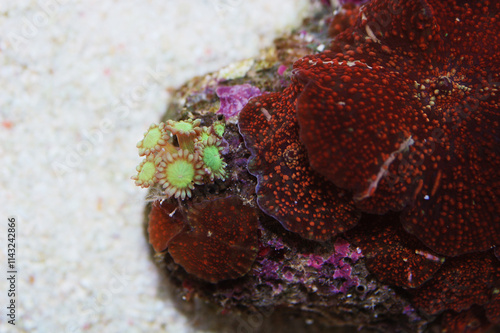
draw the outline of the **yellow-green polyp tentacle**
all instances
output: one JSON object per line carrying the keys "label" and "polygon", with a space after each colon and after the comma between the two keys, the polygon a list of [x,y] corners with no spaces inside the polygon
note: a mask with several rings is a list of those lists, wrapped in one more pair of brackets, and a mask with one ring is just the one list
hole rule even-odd
{"label": "yellow-green polyp tentacle", "polygon": [[159,128],[157,127],[152,127],[146,134],[144,138],[143,143],[144,148],[146,148],[150,149],[155,147],[158,143],[162,136],[162,134]]}
{"label": "yellow-green polyp tentacle", "polygon": [[[151,125],[144,137],[137,145],[139,149],[139,156],[147,156],[137,168],[137,173],[133,178],[138,186],[149,187],[159,183],[164,189],[164,196],[168,198],[172,197],[184,199],[191,196],[195,184],[201,184],[209,178],[213,182],[215,178],[224,180],[226,173],[225,169],[227,165],[224,161],[221,154],[222,148],[220,147],[225,127],[223,122],[217,121],[208,127],[200,127],[201,119],[177,121],[169,120],[165,123]],[[172,135],[176,135],[179,146],[175,146],[170,141]]]}
{"label": "yellow-green polyp tentacle", "polygon": [[164,187],[166,196],[184,199],[187,197],[191,197],[192,191],[194,188],[194,184],[201,184],[203,173],[198,161],[198,156],[190,153],[186,150],[179,150],[179,152],[175,154],[166,153],[163,157],[163,162],[161,163],[158,177],[160,178],[159,183]]}
{"label": "yellow-green polyp tentacle", "polygon": [[208,168],[212,171],[215,172],[220,171],[223,166],[223,161],[219,151],[218,147],[217,147],[213,145],[212,146],[208,146],[204,148],[203,161]]}
{"label": "yellow-green polyp tentacle", "polygon": [[142,167],[139,171],[138,178],[139,181],[146,182],[153,179],[153,178],[156,173],[156,167],[153,162],[149,161],[147,161]]}
{"label": "yellow-green polyp tentacle", "polygon": [[187,120],[175,121],[169,120],[167,123],[166,128],[173,133],[172,134],[176,135],[179,146],[182,150],[187,150],[191,153],[194,153],[195,144],[194,142],[197,135],[201,133],[202,130],[200,126],[201,122],[200,118],[195,120]]}
{"label": "yellow-green polyp tentacle", "polygon": [[173,162],[167,166],[166,171],[166,177],[168,182],[173,186],[177,188],[185,188],[189,187],[192,183],[194,179],[195,173],[195,169],[194,164],[185,160],[181,159]]}
{"label": "yellow-green polyp tentacle", "polygon": [[198,147],[202,161],[205,167],[209,171],[212,182],[214,178],[216,178],[224,180],[226,173],[225,168],[227,164],[224,161],[221,154],[220,140],[216,140],[211,137],[209,139],[201,143],[199,143]]}
{"label": "yellow-green polyp tentacle", "polygon": [[161,158],[155,157],[153,155],[149,155],[138,165],[136,169],[137,171],[137,175],[133,176],[132,179],[135,180],[135,184],[144,188],[148,188],[158,182],[157,173],[159,165],[161,161]]}
{"label": "yellow-green polyp tentacle", "polygon": [[208,140],[212,135],[212,129],[209,127],[204,126],[199,134],[196,139],[196,142],[203,142]]}
{"label": "yellow-green polyp tentacle", "polygon": [[218,137],[222,138],[223,135],[225,130],[225,124],[221,121],[217,121],[213,123],[212,126],[214,132]]}
{"label": "yellow-green polyp tentacle", "polygon": [[176,128],[179,132],[186,133],[194,132],[194,130],[195,126],[194,126],[193,122],[185,121],[177,121],[172,123],[176,124],[174,126],[175,130]]}
{"label": "yellow-green polyp tentacle", "polygon": [[175,147],[168,141],[170,137],[165,127],[165,123],[160,123],[159,125],[153,124],[150,127],[144,134],[144,138],[138,142],[137,147],[139,150],[139,156],[147,156],[154,153],[159,152],[162,148],[173,153],[176,151]]}

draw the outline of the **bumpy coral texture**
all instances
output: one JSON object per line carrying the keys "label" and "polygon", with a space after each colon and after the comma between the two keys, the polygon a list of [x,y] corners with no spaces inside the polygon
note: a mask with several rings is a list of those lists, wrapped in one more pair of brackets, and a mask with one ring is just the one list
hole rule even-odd
{"label": "bumpy coral texture", "polygon": [[268,94],[249,102],[241,113],[239,120],[239,130],[245,140],[246,145],[252,153],[248,166],[249,171],[258,178],[257,195],[258,204],[263,211],[280,221],[286,229],[297,233],[306,238],[316,240],[326,240],[339,233],[346,231],[357,223],[359,215],[354,208],[352,201],[346,193],[327,184],[324,178],[312,170],[308,164],[306,150],[299,140],[298,135],[298,126],[295,116],[294,106],[296,91],[292,87],[285,90],[282,94],[274,93]]}
{"label": "bumpy coral texture", "polygon": [[500,3],[496,1],[434,1],[412,0],[403,2],[375,0],[363,7],[354,26],[337,36],[330,50],[298,60],[294,66],[296,83],[306,85],[298,99],[297,107],[301,141],[306,145],[311,167],[338,186],[353,192],[358,206],[365,212],[384,213],[390,210],[404,210],[402,221],[406,230],[418,237],[433,250],[451,256],[476,251],[483,251],[500,242],[500,176],[499,132],[500,124],[500,56]]}
{"label": "bumpy coral texture", "polygon": [[149,218],[149,232],[150,242],[158,253],[167,249],[174,260],[189,273],[201,279],[214,283],[224,280],[237,278],[247,273],[255,259],[257,252],[257,217],[255,209],[244,205],[236,196],[211,200],[207,200],[197,203],[189,203],[186,208],[164,202],[160,204],[159,202],[154,203]]}

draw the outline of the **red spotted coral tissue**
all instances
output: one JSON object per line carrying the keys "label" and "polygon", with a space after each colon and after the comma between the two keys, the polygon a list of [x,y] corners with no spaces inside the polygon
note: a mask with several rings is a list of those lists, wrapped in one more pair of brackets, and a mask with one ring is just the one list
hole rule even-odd
{"label": "red spotted coral tissue", "polygon": [[[257,198],[261,209],[281,222],[285,228],[309,239],[323,240],[352,228],[358,223],[357,208],[365,219],[376,219],[373,214],[382,215],[379,224],[368,230],[353,229],[350,239],[364,250],[368,267],[380,280],[421,292],[413,299],[420,309],[428,311],[428,302],[444,288],[442,282],[454,276],[454,282],[445,291],[457,301],[443,300],[433,314],[449,311],[464,311],[479,304],[481,312],[490,311],[487,318],[497,318],[497,295],[500,288],[498,274],[499,262],[490,258],[492,248],[500,246],[500,57],[500,1],[413,0],[403,1],[373,0],[359,9],[355,20],[332,21],[337,25],[330,31],[336,35],[328,50],[301,58],[294,65],[291,85],[282,92],[254,98],[240,113],[239,130],[252,154],[248,168],[258,179]],[[340,33],[341,26],[353,21],[353,25]],[[450,317],[450,322],[463,322],[457,317]],[[469,264],[475,267],[470,272],[465,269]]]}
{"label": "red spotted coral tissue", "polygon": [[247,273],[251,266],[257,254],[258,245],[257,238],[257,217],[255,209],[244,205],[240,199],[233,196],[211,200],[206,200],[196,203],[189,203],[185,208],[163,201],[155,201],[150,213],[148,230],[150,242],[157,252],[168,250],[174,261],[180,265],[189,273],[201,279],[214,283],[224,280],[237,278]]}
{"label": "red spotted coral tissue", "polygon": [[[283,155],[287,148],[278,141],[287,123],[298,128],[301,145],[305,146],[308,162],[302,163],[301,170],[311,169],[336,187],[351,192],[355,205],[364,212],[383,214],[390,210],[402,211],[401,220],[407,232],[415,235],[434,251],[451,256],[488,249],[500,243],[500,157],[498,153],[500,116],[499,69],[500,3],[484,1],[431,1],[413,0],[403,2],[373,1],[361,8],[356,24],[338,35],[327,51],[300,59],[294,65],[293,85],[271,101],[272,106],[262,107],[264,103],[270,104],[270,97],[264,96],[247,106],[240,115],[240,130],[253,153],[253,163],[257,166],[264,157],[268,163],[280,163],[268,174],[251,164],[250,169],[261,175],[259,195],[265,198],[268,192],[279,198],[288,194],[298,193],[296,211],[303,211],[307,203],[301,204],[300,188],[283,186],[285,177],[298,177],[292,173],[285,174],[277,181],[271,178],[287,166],[284,161],[273,162],[256,138],[264,137],[268,127],[273,127],[275,144],[268,146]],[[289,209],[293,225],[315,223],[314,218],[297,220],[293,209]],[[260,203],[264,211],[278,210],[279,206],[264,198]],[[279,107],[289,108],[274,117],[271,111]],[[346,226],[334,221],[324,225],[334,224],[342,232]],[[278,217],[286,226],[290,217]],[[252,118],[261,125],[252,129]],[[282,121],[278,120],[281,114],[289,115]]]}
{"label": "red spotted coral tissue", "polygon": [[[396,6],[390,1],[374,1],[362,8],[357,24],[337,37],[331,51],[303,58],[295,64],[296,80],[305,86],[297,104],[301,138],[307,148],[313,168],[339,187],[353,191],[358,205],[363,211],[379,213],[403,209],[402,222],[406,230],[420,238],[430,248],[442,254],[452,255],[485,250],[500,243],[500,157],[498,153],[500,116],[500,63],[498,58],[500,29],[500,2],[474,1],[407,1]],[[384,13],[392,13],[385,22]]]}

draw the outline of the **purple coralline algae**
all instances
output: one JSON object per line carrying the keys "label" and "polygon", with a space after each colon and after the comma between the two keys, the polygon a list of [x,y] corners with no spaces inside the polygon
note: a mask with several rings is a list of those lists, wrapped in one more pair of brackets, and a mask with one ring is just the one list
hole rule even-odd
{"label": "purple coralline algae", "polygon": [[220,100],[220,108],[217,112],[217,114],[223,114],[226,120],[232,117],[237,116],[242,109],[248,102],[251,98],[256,96],[260,96],[262,93],[259,88],[253,86],[249,84],[241,84],[243,85],[225,86],[220,86],[216,89],[216,93]]}
{"label": "purple coralline algae", "polygon": [[315,290],[320,287],[315,285],[319,281],[322,286],[327,287],[325,291],[332,293],[341,293],[346,294],[351,287],[355,287],[360,286],[359,269],[351,267],[363,256],[359,248],[350,246],[348,242],[342,238],[338,238],[334,244],[332,252],[326,253],[297,253],[289,258],[285,265],[280,261],[276,261],[276,256],[274,252],[278,250],[274,246],[278,245],[279,250],[284,248],[281,242],[272,237],[267,244],[271,250],[267,252],[266,256],[258,261],[257,267],[252,273],[262,281],[267,281],[267,284],[272,286],[274,290],[286,290],[286,288],[275,286],[282,280],[289,284],[302,284],[307,288]]}
{"label": "purple coralline algae", "polygon": [[278,75],[282,76],[288,68],[288,66],[284,65],[280,65],[277,72],[278,74]]}

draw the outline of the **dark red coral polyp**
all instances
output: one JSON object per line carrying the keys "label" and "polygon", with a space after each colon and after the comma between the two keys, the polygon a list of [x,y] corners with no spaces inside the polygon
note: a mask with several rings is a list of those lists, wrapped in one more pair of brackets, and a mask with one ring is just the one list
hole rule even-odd
{"label": "dark red coral polyp", "polygon": [[243,205],[242,201],[236,197],[228,197],[211,200],[207,200],[197,203],[188,203],[186,208],[176,207],[178,205],[154,202],[149,218],[149,234],[150,242],[158,253],[167,249],[175,262],[181,266],[189,273],[201,279],[214,283],[224,280],[237,278],[247,273],[256,258],[258,246],[258,220],[255,208]]}
{"label": "dark red coral polyp", "polygon": [[356,24],[336,37],[330,50],[303,58],[294,63],[295,85],[304,87],[297,101],[298,122],[300,126],[300,138],[306,147],[311,167],[339,187],[353,192],[358,207],[365,212],[383,214],[390,210],[403,211],[401,220],[406,230],[415,235],[436,252],[451,256],[477,251],[484,251],[500,243],[500,156],[498,152],[500,132],[500,2],[496,1],[412,0],[403,2],[374,0],[362,8]]}

